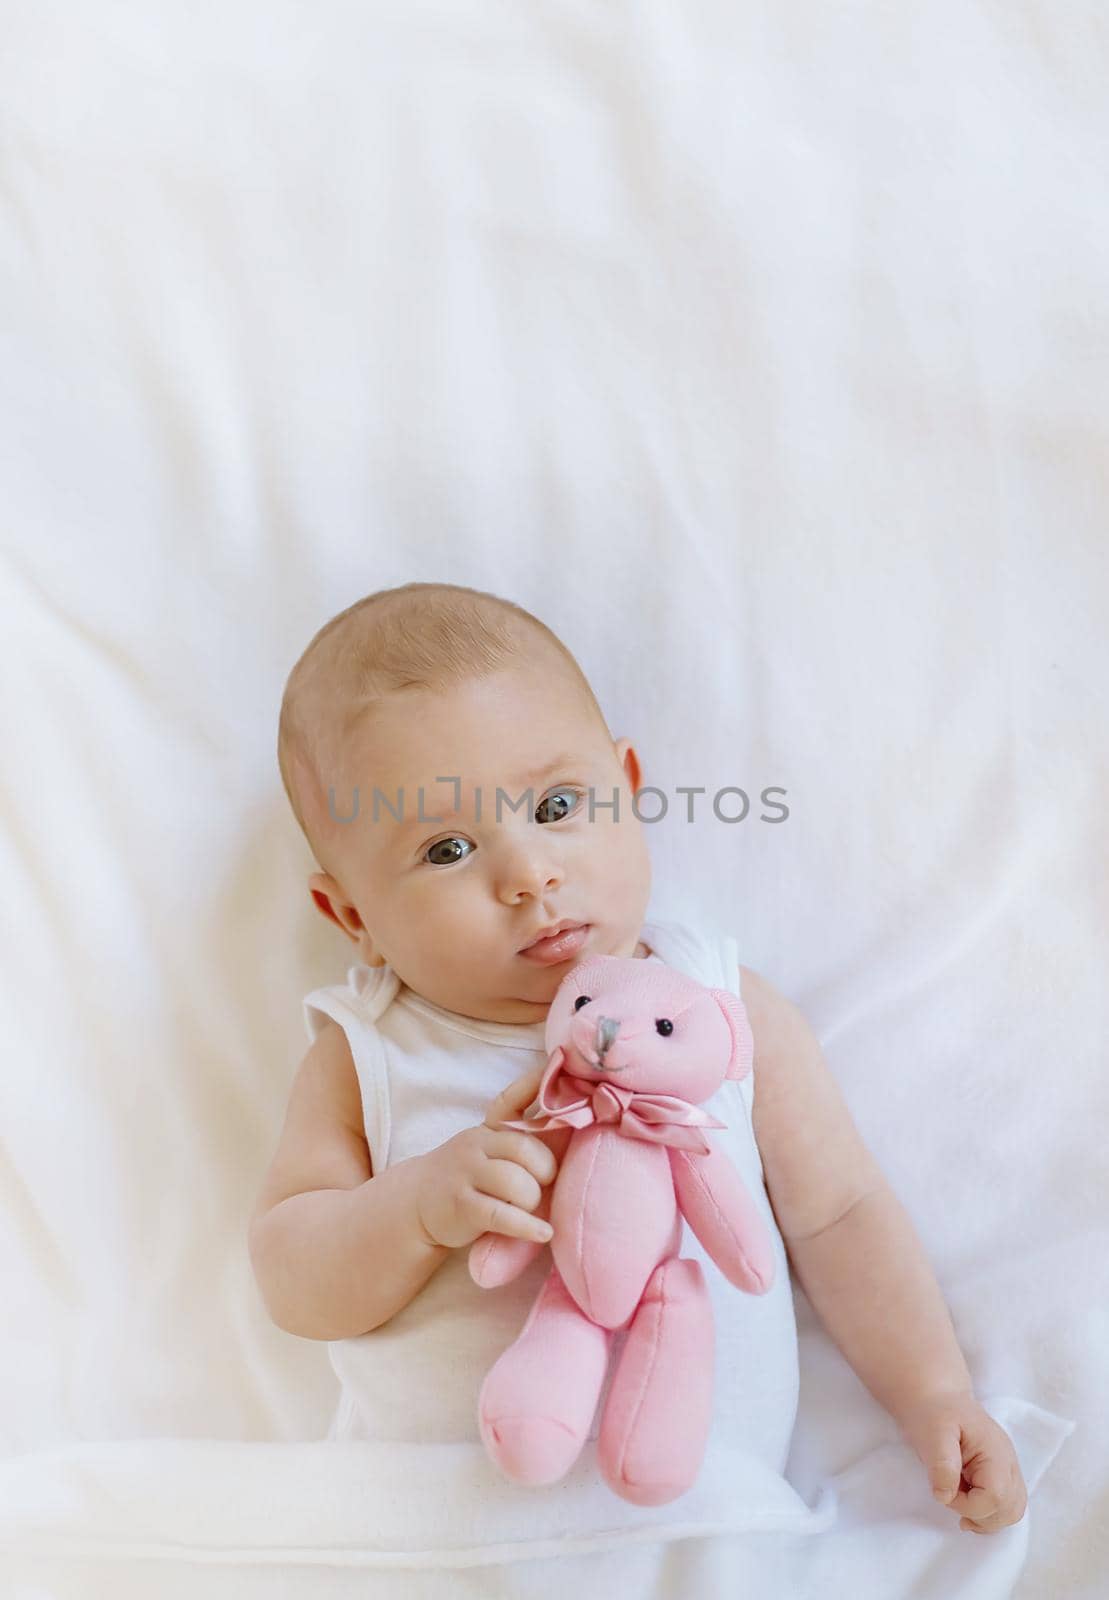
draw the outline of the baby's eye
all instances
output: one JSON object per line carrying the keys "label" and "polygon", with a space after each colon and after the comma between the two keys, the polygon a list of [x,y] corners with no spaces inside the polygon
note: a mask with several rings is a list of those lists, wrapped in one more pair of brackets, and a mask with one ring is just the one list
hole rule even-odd
{"label": "baby's eye", "polygon": [[[536,809],[536,816],[538,821],[560,820],[571,813],[580,799],[580,791],[570,787],[565,787],[552,791],[550,796],[543,797]],[[549,804],[555,804],[555,814],[549,818],[538,815]],[[574,801],[570,804],[565,804],[563,798],[570,795]]]}
{"label": "baby's eye", "polygon": [[[423,859],[434,865],[445,865],[465,858],[472,848],[468,840],[453,836],[434,842],[424,854]],[[446,849],[449,853],[436,859],[432,853]],[[466,846],[465,852],[460,854],[457,847]]]}

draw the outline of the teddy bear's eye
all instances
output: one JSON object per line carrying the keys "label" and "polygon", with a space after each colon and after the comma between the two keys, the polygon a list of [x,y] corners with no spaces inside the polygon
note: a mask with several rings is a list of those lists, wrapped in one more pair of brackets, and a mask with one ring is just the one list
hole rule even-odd
{"label": "teddy bear's eye", "polygon": [[661,1035],[668,1036],[673,1033],[673,1024],[671,1020],[667,1018],[658,1018],[655,1023],[657,1032]]}
{"label": "teddy bear's eye", "polygon": [[582,1007],[590,1002],[591,997],[586,995],[579,995],[574,1002],[574,1012],[579,1011]]}

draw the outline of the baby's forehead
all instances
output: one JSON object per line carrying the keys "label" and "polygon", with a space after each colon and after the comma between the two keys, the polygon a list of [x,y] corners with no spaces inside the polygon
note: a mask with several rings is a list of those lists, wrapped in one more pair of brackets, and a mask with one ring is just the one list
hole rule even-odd
{"label": "baby's forehead", "polygon": [[517,790],[559,775],[569,776],[597,767],[608,753],[597,741],[566,739],[564,732],[547,737],[537,731],[532,721],[498,723],[491,739],[453,737],[447,755],[438,741],[407,738],[375,741],[370,764],[383,770],[404,770],[413,782],[417,777],[446,789],[449,778],[461,783],[464,789],[472,789],[480,778]]}
{"label": "baby's forehead", "polygon": [[[352,731],[358,756],[384,768],[405,768],[412,779],[460,769],[505,783],[524,783],[558,767],[583,768],[606,760],[611,750],[611,738],[605,725],[566,694],[552,693],[549,699],[524,699],[516,706],[510,697],[498,699],[494,712],[478,716],[471,705],[468,715],[452,717],[452,689],[420,689],[418,698],[395,692],[381,700],[378,713],[367,715]],[[428,708],[447,713],[446,721],[427,717]]]}

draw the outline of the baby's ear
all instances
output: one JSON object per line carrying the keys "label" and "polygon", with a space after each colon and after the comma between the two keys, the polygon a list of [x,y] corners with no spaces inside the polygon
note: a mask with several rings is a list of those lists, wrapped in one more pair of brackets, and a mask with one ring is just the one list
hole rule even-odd
{"label": "baby's ear", "polygon": [[709,992],[723,1013],[731,1035],[732,1046],[725,1077],[740,1081],[752,1071],[754,1048],[753,1035],[745,1008],[738,996],[726,989],[711,988]]}

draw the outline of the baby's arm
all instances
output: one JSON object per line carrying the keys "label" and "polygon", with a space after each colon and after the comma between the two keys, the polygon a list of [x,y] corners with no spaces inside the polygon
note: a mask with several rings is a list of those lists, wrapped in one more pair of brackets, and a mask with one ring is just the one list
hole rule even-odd
{"label": "baby's arm", "polygon": [[427,1236],[418,1222],[417,1195],[420,1174],[416,1160],[402,1161],[374,1177],[363,1129],[358,1081],[345,1034],[338,1025],[328,1022],[310,1048],[295,1076],[279,1145],[262,1186],[249,1231],[249,1252],[254,1273],[269,1314],[278,1326],[301,1337],[330,1340],[359,1335],[384,1323],[414,1297],[450,1251]]}
{"label": "baby's arm", "polygon": [[740,967],[741,991],[755,1039],[753,1125],[762,1160],[767,1191],[796,1276],[828,1331],[868,1389],[899,1423],[924,1399],[935,1394],[970,1393],[973,1385],[946,1305],[910,1219],[859,1134],[815,1036],[800,1010],[753,972]]}
{"label": "baby's arm", "polygon": [[[343,1029],[329,1022],[314,1042],[295,1077],[280,1143],[265,1180],[249,1230],[251,1264],[268,1311],[278,1326],[301,1337],[334,1340],[368,1333],[391,1319],[413,1299],[453,1248],[469,1244],[487,1229],[541,1241],[550,1229],[531,1214],[556,1168],[552,1154],[529,1134],[480,1126],[465,1130],[425,1154],[396,1163],[373,1176],[362,1123],[357,1076]],[[506,1118],[520,1109],[506,1092],[495,1103]]]}

